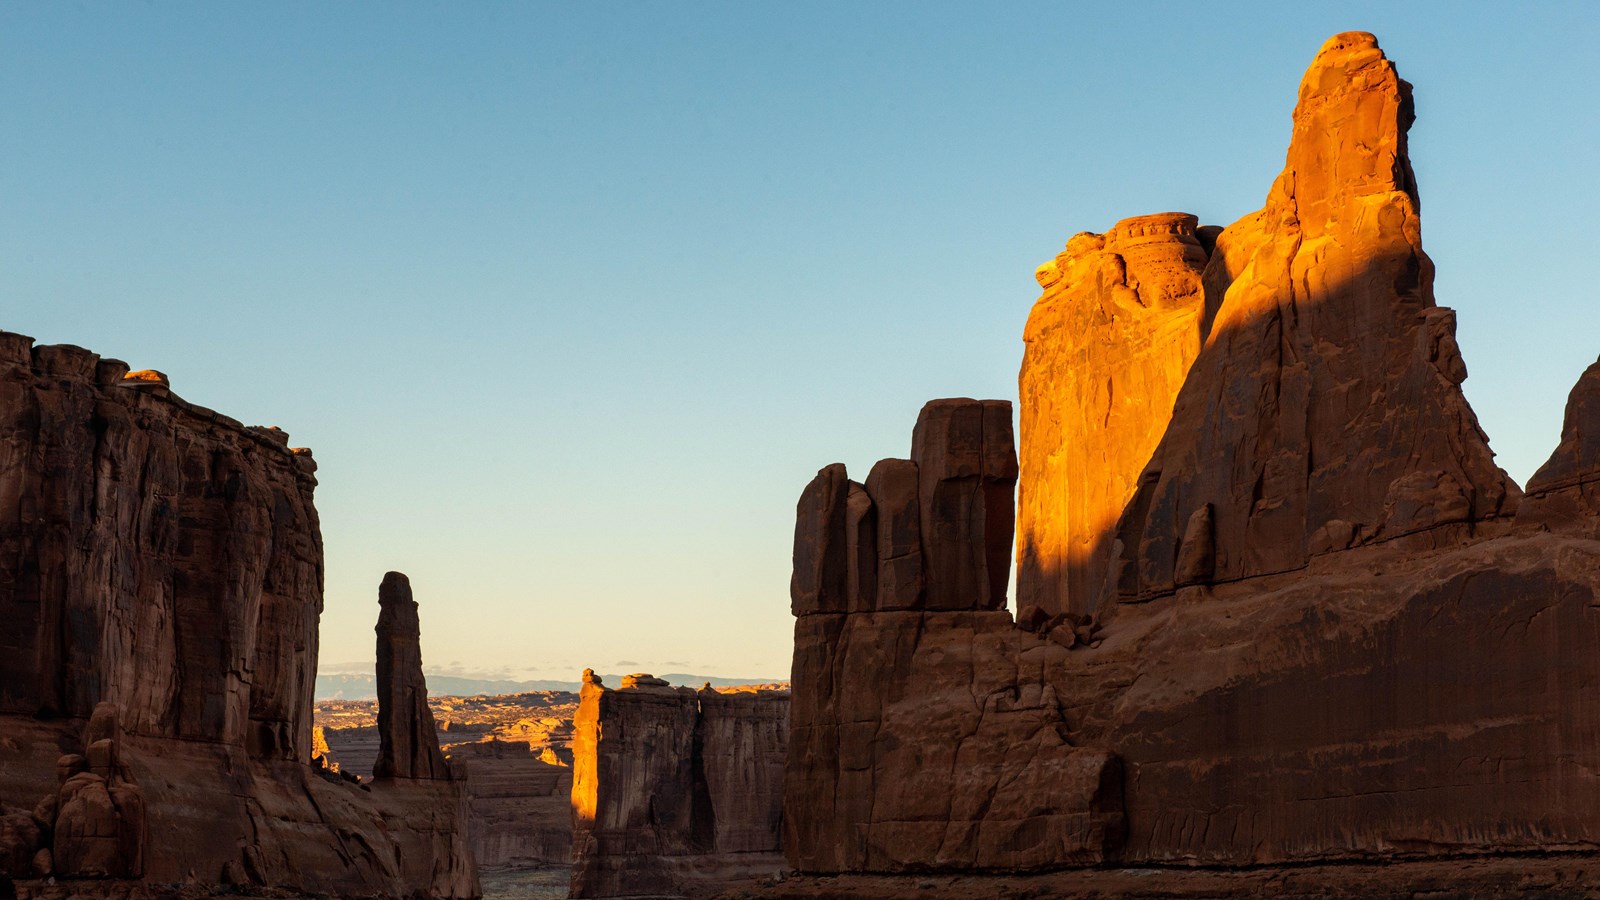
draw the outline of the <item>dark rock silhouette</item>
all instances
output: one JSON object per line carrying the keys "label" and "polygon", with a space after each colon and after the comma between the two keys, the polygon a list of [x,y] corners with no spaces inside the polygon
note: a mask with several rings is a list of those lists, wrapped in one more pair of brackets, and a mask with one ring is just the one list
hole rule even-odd
{"label": "dark rock silhouette", "polygon": [[375,629],[377,633],[376,674],[379,694],[378,709],[379,753],[373,767],[373,778],[450,779],[450,771],[438,742],[436,724],[427,701],[427,690],[422,668],[418,608],[407,576],[398,572],[387,572],[379,588],[380,613]]}
{"label": "dark rock silhouette", "polygon": [[[161,372],[128,373],[128,365],[73,346],[37,346],[19,334],[0,335],[0,582],[0,866],[13,878],[142,879],[147,882],[269,886],[317,894],[476,896],[479,887],[466,842],[462,789],[452,782],[409,778],[365,789],[312,766],[311,710],[322,599],[322,546],[313,497],[316,467],[309,450],[291,449],[281,429],[251,427],[178,398]],[[84,880],[73,890],[93,895],[97,881]]]}

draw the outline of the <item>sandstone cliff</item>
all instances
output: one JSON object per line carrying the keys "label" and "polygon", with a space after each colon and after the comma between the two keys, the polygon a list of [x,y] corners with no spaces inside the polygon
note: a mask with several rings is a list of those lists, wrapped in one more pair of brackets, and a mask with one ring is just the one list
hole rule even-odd
{"label": "sandstone cliff", "polygon": [[308,450],[291,450],[282,430],[251,427],[179,399],[159,372],[128,373],[127,365],[73,346],[34,346],[28,337],[0,333],[0,589],[0,796],[7,821],[31,814],[36,834],[0,838],[0,858],[13,857],[26,842],[57,855],[7,863],[11,875],[137,875],[150,884],[189,881],[280,886],[319,893],[476,895],[476,882],[465,847],[459,786],[420,781],[368,792],[312,766],[311,705],[322,594],[322,549],[312,496],[315,466]]}
{"label": "sandstone cliff", "polygon": [[[1405,149],[1413,114],[1412,93],[1369,34],[1335,36],[1324,46],[1302,81],[1287,162],[1261,210],[1224,229],[1204,275],[1207,308],[1215,312],[1209,336],[1175,402],[1167,434],[1139,476],[1139,486],[1115,530],[1116,597],[1144,601],[1189,584],[1229,581],[1304,568],[1311,556],[1431,531],[1426,543],[1443,544],[1475,535],[1475,524],[1514,511],[1520,490],[1498,467],[1459,386],[1467,373],[1455,341],[1455,314],[1433,302],[1433,265],[1421,248],[1417,187]],[[1188,547],[1183,540],[1191,521],[1196,527]]]}
{"label": "sandstone cliff", "polygon": [[[1459,386],[1467,374],[1453,339],[1453,315],[1433,303],[1432,265],[1420,247],[1417,188],[1406,153],[1412,94],[1370,35],[1350,32],[1326,43],[1302,83],[1286,165],[1263,209],[1211,237],[1178,216],[1156,274],[1135,276],[1139,263],[1111,260],[1116,238],[1081,237],[1041,278],[1047,289],[1030,322],[1023,385],[1021,604],[1015,624],[975,589],[962,612],[888,612],[810,599],[828,547],[863,533],[842,466],[823,470],[801,496],[796,535],[794,698],[785,847],[804,872],[1040,870],[1089,864],[1251,866],[1600,850],[1600,728],[1583,699],[1600,677],[1600,510],[1595,490],[1600,454],[1600,364],[1574,389],[1560,445],[1523,497],[1497,466]],[[1141,380],[1172,409],[1122,410],[1115,387]],[[1160,433],[1146,461],[1130,448],[1153,432]],[[1116,444],[1115,453],[1070,444],[1100,439]],[[1193,275],[1202,262],[1197,323]],[[1078,315],[1090,334],[1063,328]]]}
{"label": "sandstone cliff", "polygon": [[710,689],[675,688],[649,675],[628,675],[618,690],[607,689],[590,669],[585,671],[575,732],[572,792],[573,837],[571,894],[575,897],[684,896],[734,878],[781,869],[779,850],[785,752],[788,748],[788,694],[774,691],[723,693]]}
{"label": "sandstone cliff", "polygon": [[1085,233],[1074,236],[1056,259],[1039,267],[1035,275],[1044,290],[1024,330],[1025,353],[1020,376],[1022,454],[1018,504],[1018,606],[1090,614],[1097,610],[1111,556],[1109,533],[1138,484],[1138,476],[1167,429],[1175,399],[1204,340],[1205,299],[1202,278],[1218,229],[1200,229],[1194,215],[1169,213],[1125,219],[1103,235]]}

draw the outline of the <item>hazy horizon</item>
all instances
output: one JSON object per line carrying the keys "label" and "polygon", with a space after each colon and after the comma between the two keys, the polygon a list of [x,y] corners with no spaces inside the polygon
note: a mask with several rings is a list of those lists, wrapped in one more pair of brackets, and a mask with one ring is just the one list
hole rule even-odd
{"label": "hazy horizon", "polygon": [[277,424],[315,452],[327,570],[320,671],[371,663],[378,582],[390,568],[409,574],[420,606],[427,672],[517,673],[512,680],[571,680],[585,668],[787,678],[792,627],[787,590],[795,498],[819,467],[842,460],[859,479],[877,458],[905,456],[920,405],[947,395],[1015,399],[1023,323],[1039,291],[1032,272],[1076,233],[1159,210],[1186,210],[1222,226],[1258,208],[1282,166],[1299,79],[1324,39],[1341,30],[1371,30],[1417,93],[1410,141],[1439,304],[1457,309],[1469,396],[1507,471],[1522,483],[1557,444],[1567,391],[1600,350],[1590,258],[1600,84],[1591,67],[1600,17],[1589,4],[1143,4],[1119,9],[888,3],[773,5],[215,5],[0,4],[0,294],[8,306],[0,327],[168,372],[175,393],[251,424]]}

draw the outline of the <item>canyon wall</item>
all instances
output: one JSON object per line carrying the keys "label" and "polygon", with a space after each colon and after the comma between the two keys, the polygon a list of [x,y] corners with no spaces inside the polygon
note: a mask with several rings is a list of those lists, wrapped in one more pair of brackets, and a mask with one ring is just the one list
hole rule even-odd
{"label": "canyon wall", "polygon": [[572,856],[571,767],[547,763],[530,755],[526,744],[500,744],[504,756],[472,755],[459,759],[468,776],[466,784],[470,814],[469,829],[473,855],[480,866],[518,868],[569,865]]}
{"label": "canyon wall", "polygon": [[[1498,468],[1459,386],[1467,374],[1454,338],[1454,313],[1434,305],[1432,265],[1420,247],[1417,188],[1406,153],[1412,94],[1370,34],[1345,33],[1325,43],[1302,83],[1288,159],[1263,208],[1216,234],[1177,214],[1128,221],[1155,228],[1166,264],[1148,276],[1112,235],[1080,237],[1039,276],[1046,289],[1030,321],[1024,374],[1019,605],[1016,621],[970,582],[965,604],[886,611],[854,598],[867,520],[885,518],[868,481],[864,503],[840,466],[827,467],[803,492],[797,512],[792,610],[797,615],[785,852],[802,872],[1036,871],[1094,864],[1235,867],[1600,850],[1600,719],[1588,713],[1600,669],[1600,363],[1573,390],[1559,447],[1523,494]],[[1171,410],[1121,408],[1121,385],[1143,384]],[[922,559],[952,551],[921,543]]]}
{"label": "canyon wall", "polygon": [[[160,372],[129,373],[127,365],[72,346],[34,346],[26,336],[0,333],[0,583],[0,802],[11,828],[0,854],[14,876],[84,875],[277,886],[319,893],[476,895],[476,879],[465,846],[458,784],[410,779],[368,791],[310,765],[312,694],[322,598],[322,548],[313,497],[315,463],[278,429],[251,427],[177,398]],[[118,858],[67,849],[79,837],[108,838],[122,833]],[[23,815],[32,815],[36,835],[19,837]],[[141,829],[153,839],[141,842],[128,836]]]}
{"label": "canyon wall", "polygon": [[680,896],[755,873],[768,874],[781,868],[780,843],[785,755],[788,747],[789,695],[780,691],[721,692],[674,687],[648,675],[627,676],[618,690],[607,689],[590,669],[585,671],[575,732],[572,792],[573,838],[571,895],[575,897]]}

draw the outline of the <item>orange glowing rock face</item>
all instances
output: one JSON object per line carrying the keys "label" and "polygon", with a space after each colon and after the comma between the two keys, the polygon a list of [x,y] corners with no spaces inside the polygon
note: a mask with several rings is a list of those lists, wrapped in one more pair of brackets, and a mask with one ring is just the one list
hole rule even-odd
{"label": "orange glowing rock face", "polygon": [[1414,118],[1411,91],[1369,33],[1350,32],[1326,41],[1301,83],[1286,163],[1261,208],[1218,233],[1176,213],[1125,220],[1104,236],[1081,234],[1037,274],[1045,292],[1029,318],[1020,384],[1022,492],[1019,499],[1018,606],[1083,613],[1103,609],[1106,599],[1147,600],[1185,587],[1299,569],[1314,555],[1454,524],[1465,526],[1512,510],[1520,492],[1498,467],[1458,386],[1467,377],[1454,337],[1454,314],[1433,303],[1433,265],[1422,249],[1416,184],[1407,156],[1406,133]]}
{"label": "orange glowing rock face", "polygon": [[1112,540],[1115,595],[1123,601],[1151,600],[1180,588],[1301,569],[1313,556],[1450,526],[1469,537],[1477,523],[1513,511],[1521,491],[1498,467],[1459,386],[1467,374],[1454,338],[1455,314],[1433,302],[1433,265],[1422,249],[1416,184],[1406,153],[1406,133],[1414,119],[1411,92],[1370,34],[1351,32],[1326,41],[1301,83],[1286,163],[1261,209],[1223,230],[1203,276],[1208,328],[1203,348],[1174,404],[1167,434],[1146,465]]}
{"label": "orange glowing rock face", "polygon": [[123,374],[123,382],[158,384],[164,386],[170,386],[170,380],[166,374],[156,370],[141,370]]}
{"label": "orange glowing rock face", "polygon": [[1204,305],[1202,278],[1214,229],[1198,229],[1194,215],[1165,213],[1122,220],[1105,235],[1082,233],[1071,238],[1064,252],[1035,273],[1045,291],[1032,310],[1024,334],[1026,351],[1019,381],[1021,404],[1021,470],[1018,521],[1018,608],[1036,606],[1048,613],[1095,611],[1111,557],[1109,535],[1136,487],[1139,474],[1168,426],[1174,400],[1201,346]]}

